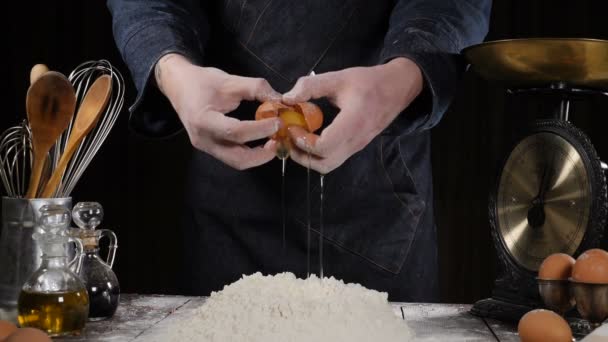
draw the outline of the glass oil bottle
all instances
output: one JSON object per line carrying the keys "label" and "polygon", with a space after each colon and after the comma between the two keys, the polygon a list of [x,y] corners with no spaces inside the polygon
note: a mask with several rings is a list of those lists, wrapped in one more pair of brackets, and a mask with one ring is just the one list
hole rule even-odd
{"label": "glass oil bottle", "polygon": [[[89,299],[85,286],[79,277],[70,270],[70,265],[74,265],[77,270],[82,266],[83,247],[79,240],[67,236],[67,230],[70,220],[70,212],[66,207],[58,205],[45,205],[40,209],[41,215],[38,223],[39,227],[33,235],[33,239],[37,240],[42,250],[41,265],[23,286],[18,299],[18,320],[21,327],[33,327],[44,331],[53,337],[81,334],[87,319],[89,307]],[[76,255],[72,261],[68,261],[68,246],[71,242],[76,244]]]}

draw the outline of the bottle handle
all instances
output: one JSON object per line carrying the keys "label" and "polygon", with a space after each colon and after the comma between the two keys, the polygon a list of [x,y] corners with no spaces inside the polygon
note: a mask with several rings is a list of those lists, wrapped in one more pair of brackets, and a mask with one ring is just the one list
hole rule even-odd
{"label": "bottle handle", "polygon": [[70,261],[68,263],[69,267],[72,267],[76,262],[76,268],[75,266],[74,271],[76,274],[80,273],[81,268],[84,255],[84,250],[83,245],[81,239],[72,237],[70,237],[68,241],[68,242],[72,242],[76,245],[76,250],[74,258]]}
{"label": "bottle handle", "polygon": [[104,236],[110,239],[108,253],[107,257],[106,264],[108,264],[111,269],[112,267],[115,259],[117,247],[118,247],[116,234],[112,231],[107,229],[103,229],[99,231],[101,231],[101,235],[100,239],[104,237]]}

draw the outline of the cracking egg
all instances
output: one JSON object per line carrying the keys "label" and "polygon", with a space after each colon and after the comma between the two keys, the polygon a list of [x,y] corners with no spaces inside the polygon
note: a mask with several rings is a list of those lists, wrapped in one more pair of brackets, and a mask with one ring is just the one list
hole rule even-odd
{"label": "cracking egg", "polygon": [[278,141],[284,149],[288,151],[291,147],[292,143],[289,137],[288,128],[294,126],[302,127],[307,131],[311,133],[317,131],[323,125],[323,114],[320,108],[315,104],[311,102],[304,102],[289,106],[282,103],[269,101],[261,104],[256,111],[254,119],[259,120],[276,117],[280,119],[281,123],[278,131],[270,138]]}

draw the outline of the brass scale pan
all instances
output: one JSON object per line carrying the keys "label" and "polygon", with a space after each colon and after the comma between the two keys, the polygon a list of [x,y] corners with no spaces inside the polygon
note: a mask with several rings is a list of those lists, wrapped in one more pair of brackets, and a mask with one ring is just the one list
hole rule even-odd
{"label": "brass scale pan", "polygon": [[[504,247],[518,264],[531,271],[537,271],[543,259],[550,254],[560,252],[574,254],[581,245],[586,231],[590,230],[599,231],[604,227],[589,227],[595,200],[605,200],[605,183],[595,150],[582,133],[577,137],[577,130],[567,122],[562,122],[563,127],[553,132],[544,132],[540,129],[520,141],[511,153],[502,169],[495,200],[494,224]],[[467,48],[463,52],[475,71],[488,80],[498,82],[512,89],[541,88],[559,84],[586,89],[608,89],[608,41],[591,39],[539,38],[492,41]],[[595,222],[604,223],[604,218]],[[542,204],[538,204],[540,196]]]}
{"label": "brass scale pan", "polygon": [[557,83],[564,82],[572,87],[608,89],[608,41],[592,39],[546,38],[536,38],[532,39],[521,39],[493,41],[469,47],[462,52],[471,64],[473,69],[486,79],[500,82],[506,85],[521,88],[539,86],[546,86]]}

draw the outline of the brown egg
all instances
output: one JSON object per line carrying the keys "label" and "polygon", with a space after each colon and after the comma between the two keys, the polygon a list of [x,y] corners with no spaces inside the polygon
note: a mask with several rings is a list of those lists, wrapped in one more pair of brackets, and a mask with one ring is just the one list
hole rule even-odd
{"label": "brown egg", "polygon": [[311,102],[299,103],[293,106],[288,106],[278,102],[264,102],[257,108],[255,115],[255,120],[260,120],[273,117],[279,117],[281,120],[281,126],[278,132],[270,138],[277,139],[285,139],[288,135],[287,128],[291,126],[299,126],[304,128],[309,132],[313,132],[317,130],[322,126],[323,120],[323,114],[321,110],[318,106]]}
{"label": "brown egg", "polygon": [[575,259],[568,254],[560,253],[555,253],[545,258],[541,265],[539,269],[538,277],[541,279],[550,280],[566,280],[571,277],[573,265],[575,264]]}
{"label": "brown egg", "polygon": [[527,312],[520,320],[518,326],[518,331],[521,341],[522,342],[572,342],[572,332],[567,322],[560,316],[552,311],[540,309]]}
{"label": "brown egg", "polygon": [[572,280],[579,282],[601,284],[608,284],[608,252],[601,249],[589,249],[578,257],[574,265],[572,273]]}
{"label": "brown egg", "polygon": [[8,321],[0,320],[0,342],[15,331],[17,330],[17,329],[16,325]]}
{"label": "brown egg", "polygon": [[52,342],[51,338],[47,334],[41,330],[33,328],[21,328],[16,331],[12,334],[5,340],[2,342]]}

